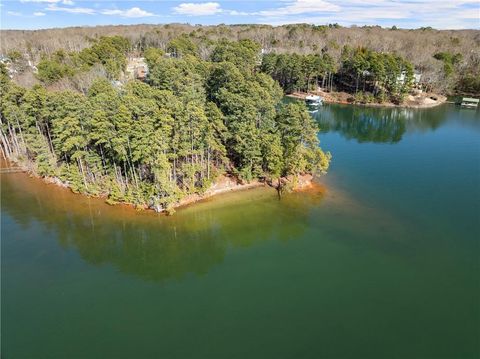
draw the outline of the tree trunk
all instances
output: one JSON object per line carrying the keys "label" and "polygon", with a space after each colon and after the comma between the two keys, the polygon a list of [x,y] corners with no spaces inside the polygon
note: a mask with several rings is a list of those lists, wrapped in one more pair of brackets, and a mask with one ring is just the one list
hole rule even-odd
{"label": "tree trunk", "polygon": [[46,124],[47,136],[48,136],[49,148],[50,149],[52,154],[55,159],[56,157],[55,152],[54,150],[52,141],[48,124]]}
{"label": "tree trunk", "polygon": [[107,174],[106,169],[106,164],[103,150],[103,146],[101,143],[99,147],[100,149],[102,161],[102,163],[104,174]]}
{"label": "tree trunk", "polygon": [[127,158],[129,162],[129,166],[131,171],[132,176],[133,174],[133,179],[137,188],[138,188],[138,183],[137,178],[135,172],[132,168],[133,168],[133,164],[131,159],[132,155],[132,153],[130,143],[128,138],[127,137],[127,142],[129,151],[129,155]]}
{"label": "tree trunk", "polygon": [[82,175],[83,181],[84,184],[86,189],[88,189],[88,185],[87,184],[85,175],[83,165],[81,159],[77,159],[77,161],[79,165]]}
{"label": "tree trunk", "polygon": [[2,153],[5,160],[7,156],[9,158],[11,155],[11,150],[7,140],[4,133],[3,132],[3,131],[0,127],[0,135],[2,143]]}
{"label": "tree trunk", "polygon": [[210,150],[211,152],[210,148],[208,148],[207,153],[207,178],[210,179]]}

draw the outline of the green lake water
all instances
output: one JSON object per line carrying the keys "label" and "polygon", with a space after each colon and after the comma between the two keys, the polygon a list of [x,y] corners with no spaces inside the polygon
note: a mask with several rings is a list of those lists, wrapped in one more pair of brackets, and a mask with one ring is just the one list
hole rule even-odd
{"label": "green lake water", "polygon": [[139,213],[122,206],[111,207],[96,199],[90,199],[16,173],[1,176],[1,357],[5,359],[151,358],[480,358],[480,113],[448,105],[426,110],[384,109],[326,105],[314,116],[323,128],[319,136],[323,149],[332,151],[333,159],[329,173],[318,180],[327,190],[288,194],[279,200],[274,190],[260,188],[221,196],[177,211],[172,218],[150,212]]}

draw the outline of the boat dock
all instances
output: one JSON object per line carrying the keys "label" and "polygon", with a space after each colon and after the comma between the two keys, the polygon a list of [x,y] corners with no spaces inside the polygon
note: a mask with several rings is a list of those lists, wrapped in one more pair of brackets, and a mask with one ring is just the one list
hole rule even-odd
{"label": "boat dock", "polygon": [[464,99],[463,97],[461,104],[459,104],[463,107],[476,109],[479,105],[480,100],[478,99],[465,97]]}

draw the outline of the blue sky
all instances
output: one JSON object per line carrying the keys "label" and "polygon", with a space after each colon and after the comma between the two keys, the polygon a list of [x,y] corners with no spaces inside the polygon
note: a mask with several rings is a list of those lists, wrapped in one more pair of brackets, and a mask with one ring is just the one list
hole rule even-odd
{"label": "blue sky", "polygon": [[308,23],[317,24],[338,23],[345,26],[356,25],[379,25],[387,27],[394,25],[403,28],[414,28],[429,26],[440,29],[480,29],[480,0],[288,0],[266,1],[261,0],[211,1],[123,1],[91,0],[87,1],[67,0],[0,0],[0,29],[33,29],[88,25],[129,24],[150,23],[155,24],[177,22],[195,24],[217,24],[262,23],[274,25],[293,23]]}

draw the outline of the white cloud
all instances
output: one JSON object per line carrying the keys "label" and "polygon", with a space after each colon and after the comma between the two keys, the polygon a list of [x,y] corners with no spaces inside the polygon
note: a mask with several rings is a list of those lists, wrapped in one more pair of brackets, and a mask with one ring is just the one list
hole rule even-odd
{"label": "white cloud", "polygon": [[479,22],[478,24],[480,25],[480,8],[476,8],[478,9],[474,9],[462,10],[455,14],[456,16],[457,17],[463,19],[475,19]]}
{"label": "white cloud", "polygon": [[289,1],[288,5],[276,9],[261,11],[256,14],[264,16],[279,16],[290,15],[307,14],[323,12],[336,12],[341,10],[340,6],[333,4],[323,0],[297,0],[293,1]]}
{"label": "white cloud", "polygon": [[174,7],[174,11],[178,14],[186,15],[191,16],[197,16],[214,15],[222,12],[222,10],[219,3],[213,2],[208,2],[206,3],[184,3],[180,4],[176,7]]}
{"label": "white cloud", "polygon": [[136,18],[145,17],[156,16],[156,15],[147,11],[141,9],[137,7],[133,7],[133,8],[125,10],[114,9],[110,10],[105,10],[101,11],[102,14],[107,15],[112,15],[129,18]]}
{"label": "white cloud", "polygon": [[[261,10],[242,11],[240,0],[236,9],[222,8],[220,0],[179,0],[174,0],[179,2],[172,6],[172,14],[186,18],[193,16],[208,16],[221,15],[228,22],[239,16],[250,16],[248,22],[265,23],[276,25],[295,23],[312,23],[317,24],[338,23],[345,26],[354,25],[374,25],[389,26],[396,25],[403,28],[417,28],[423,26],[431,26],[435,28],[480,28],[480,0],[326,0],[280,0],[272,1],[272,7]],[[105,8],[106,3],[99,0],[86,0],[80,4],[77,0],[16,0],[25,3],[43,4],[44,10],[34,9],[27,15],[14,11],[7,12],[9,16],[31,17],[43,16],[50,11],[78,14],[101,15],[122,18],[142,18],[160,16],[136,6],[128,9],[109,8]],[[263,0],[251,0],[259,3]],[[122,2],[117,2],[121,7]]]}
{"label": "white cloud", "polygon": [[61,11],[69,13],[80,14],[87,14],[91,15],[95,14],[95,10],[91,8],[75,7],[60,7],[55,4],[49,4],[45,9],[45,10],[50,11]]}
{"label": "white cloud", "polygon": [[[82,7],[66,7],[58,6],[54,3],[50,3],[44,10],[48,11],[52,11],[65,12],[75,14],[83,14],[94,15],[98,14],[128,18],[138,18],[156,16],[158,16],[152,13],[139,8],[140,7],[133,7],[129,9],[98,9]],[[70,0],[63,0],[63,4],[64,3]],[[41,16],[40,14],[35,16]]]}
{"label": "white cloud", "polygon": [[363,5],[368,5],[392,7],[414,7],[420,5],[426,5],[431,7],[434,5],[440,4],[447,5],[451,7],[457,7],[463,5],[474,4],[478,4],[478,0],[413,0],[403,1],[381,0],[337,0],[336,2],[339,6],[344,7]]}
{"label": "white cloud", "polygon": [[407,1],[377,0],[338,0],[334,2],[330,0],[286,0],[280,7],[258,12],[251,14],[259,16],[254,21],[261,23],[267,23],[273,25],[279,25],[293,23],[307,23],[316,24],[339,23],[343,25],[375,25],[390,26],[394,24],[409,28],[415,28],[423,26],[430,26],[441,29],[450,28],[479,28],[480,22],[480,7],[471,4],[479,4],[478,0],[411,0]]}
{"label": "white cloud", "polygon": [[74,2],[71,0],[20,0],[21,3],[47,3],[51,4],[62,3],[66,5],[74,5]]}
{"label": "white cloud", "polygon": [[26,3],[30,2],[37,3],[56,3],[60,1],[61,0],[20,0],[21,3]]}
{"label": "white cloud", "polygon": [[229,14],[229,15],[238,16],[242,16],[251,15],[250,13],[241,11],[231,10],[223,10],[223,12],[225,12]]}
{"label": "white cloud", "polygon": [[394,9],[374,8],[367,11],[359,9],[353,9],[345,14],[342,13],[341,20],[357,21],[361,21],[381,19],[404,19],[410,17],[411,13],[406,9]]}

